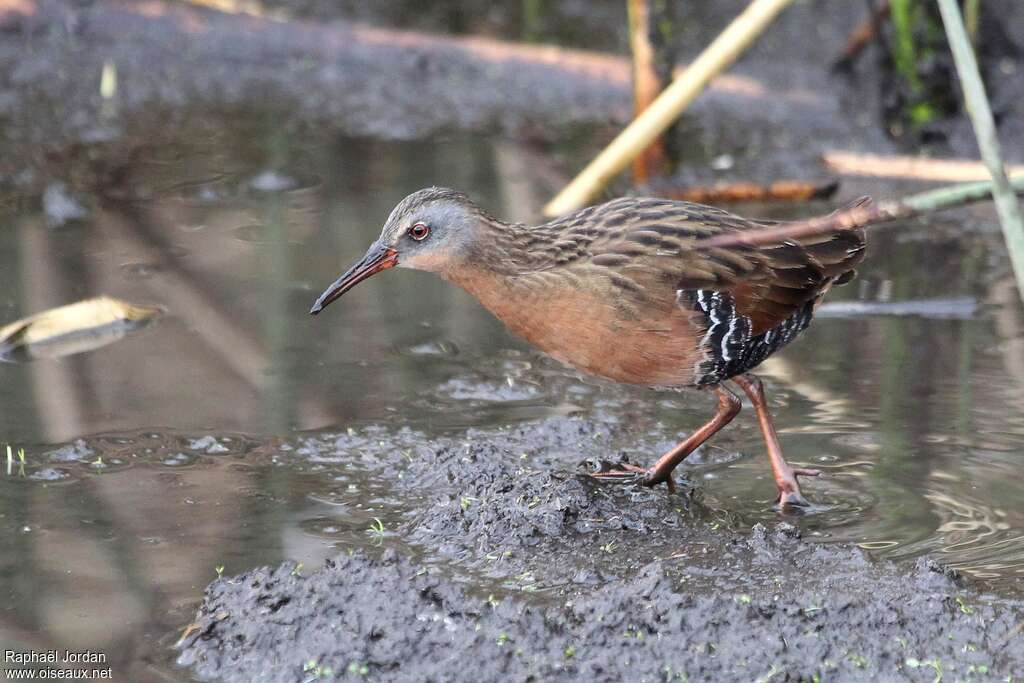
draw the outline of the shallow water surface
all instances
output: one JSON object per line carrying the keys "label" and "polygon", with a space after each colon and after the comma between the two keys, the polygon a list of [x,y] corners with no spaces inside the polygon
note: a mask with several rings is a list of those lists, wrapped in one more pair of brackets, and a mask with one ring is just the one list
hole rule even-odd
{"label": "shallow water surface", "polygon": [[[648,459],[703,422],[714,410],[712,397],[621,388],[583,377],[540,356],[512,337],[468,296],[425,274],[397,270],[361,285],[317,319],[306,314],[314,297],[371,242],[395,201],[430,183],[459,186],[500,217],[530,221],[550,192],[535,151],[502,139],[455,137],[430,143],[390,143],[334,137],[321,130],[273,128],[273,122],[255,117],[223,127],[207,122],[173,139],[108,150],[107,166],[86,163],[75,175],[103,175],[102,191],[77,188],[90,211],[86,219],[51,228],[35,202],[10,197],[0,225],[0,323],[102,293],[168,310],[156,324],[96,351],[22,364],[0,364],[0,441],[25,450],[25,461],[0,462],[0,592],[0,641],[22,648],[103,649],[127,681],[186,676],[169,665],[168,647],[189,621],[204,586],[217,575],[292,558],[312,568],[345,546],[397,546],[430,559],[434,552],[400,536],[401,522],[421,501],[401,497],[388,482],[400,473],[368,471],[345,438],[392,438],[406,425],[417,442],[563,414],[607,420],[628,437],[609,452],[580,452],[578,459],[624,451],[635,461]],[[794,521],[822,541],[853,541],[883,557],[908,558],[928,552],[993,589],[1020,595],[1024,566],[1024,504],[1019,477],[1024,460],[1024,319],[996,233],[956,235],[954,226],[935,224],[877,233],[858,279],[828,299],[880,303],[942,298],[961,302],[892,317],[883,306],[839,308],[762,368],[790,462],[821,468],[825,475],[805,486],[816,507]],[[756,425],[747,410],[688,467],[708,506],[735,516],[740,529],[775,516],[771,478]],[[303,441],[324,431],[341,436],[339,451],[324,455]],[[784,215],[779,208],[743,207],[744,213]],[[973,220],[991,222],[991,212],[979,207]]]}

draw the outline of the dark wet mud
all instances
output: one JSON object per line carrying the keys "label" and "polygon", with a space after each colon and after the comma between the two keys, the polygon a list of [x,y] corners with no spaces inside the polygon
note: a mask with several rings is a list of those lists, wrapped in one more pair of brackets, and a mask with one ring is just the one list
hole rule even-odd
{"label": "dark wet mud", "polygon": [[921,561],[912,572],[891,577],[886,570],[869,571],[862,556],[849,550],[813,551],[797,542],[761,534],[752,541],[721,539],[731,556],[757,553],[760,562],[789,562],[810,573],[826,564],[831,571],[844,570],[842,587],[809,580],[807,586],[727,584],[719,595],[693,595],[679,577],[687,568],[671,562],[651,563],[630,579],[609,581],[569,595],[560,606],[509,598],[501,601],[469,595],[464,587],[389,552],[377,560],[360,553],[341,556],[325,568],[307,577],[290,565],[220,580],[208,589],[203,611],[181,661],[194,665],[198,674],[228,681],[302,681],[317,677],[400,681],[441,680],[771,680],[936,680],[940,672],[956,679],[989,680],[1024,666],[1022,651],[1010,642],[1021,607],[964,602],[949,580]]}
{"label": "dark wet mud", "polygon": [[722,539],[733,553],[749,554],[754,546],[761,562],[791,562],[811,573],[827,558],[830,570],[846,570],[841,588],[812,581],[807,586],[728,584],[719,595],[693,595],[679,579],[683,566],[653,562],[629,580],[609,581],[566,597],[564,604],[547,606],[528,600],[499,600],[470,595],[463,586],[389,552],[377,560],[360,553],[342,556],[308,577],[289,565],[220,580],[208,589],[202,613],[180,661],[193,665],[200,675],[228,681],[301,681],[319,677],[399,681],[440,680],[771,680],[937,680],[940,673],[960,679],[990,680],[1024,666],[1024,658],[1012,642],[1021,607],[968,602],[955,596],[953,583],[922,561],[913,572],[886,577],[887,571],[870,572],[862,556],[846,549],[815,553],[795,541],[767,539],[762,534],[752,542]]}
{"label": "dark wet mud", "polygon": [[335,437],[312,437],[278,457],[323,462],[358,451],[361,466],[377,468],[410,507],[398,518],[377,519],[367,532],[379,542],[338,555],[316,570],[287,563],[218,579],[208,587],[197,617],[180,643],[179,661],[204,678],[231,681],[305,681],[321,677],[357,680],[872,680],[1003,680],[1024,671],[1024,602],[968,589],[955,573],[924,557],[908,566],[870,560],[859,548],[802,541],[797,518],[756,525],[750,534],[731,531],[729,514],[702,503],[699,488],[685,487],[678,494],[599,483],[572,469],[569,459],[612,437],[601,420],[552,418],[498,431],[477,431],[427,444],[412,432],[391,434],[377,428]]}

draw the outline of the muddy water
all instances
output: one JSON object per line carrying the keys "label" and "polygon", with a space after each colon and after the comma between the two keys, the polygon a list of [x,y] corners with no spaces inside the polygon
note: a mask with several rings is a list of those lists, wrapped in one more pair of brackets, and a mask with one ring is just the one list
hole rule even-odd
{"label": "muddy water", "polygon": [[[72,188],[89,216],[54,228],[32,198],[8,196],[0,230],[0,322],[101,293],[168,309],[160,322],[97,351],[31,363],[0,365],[0,441],[26,450],[0,475],[0,642],[25,649],[102,649],[126,681],[187,676],[172,667],[167,648],[192,616],[203,587],[216,576],[288,559],[315,567],[344,547],[396,547],[429,560],[435,552],[400,533],[423,501],[388,482],[403,472],[367,469],[363,444],[400,449],[413,459],[417,445],[560,415],[607,424],[615,436],[588,452],[569,453],[560,467],[596,454],[646,459],[701,423],[713,409],[711,397],[619,388],[584,377],[541,357],[510,336],[469,297],[424,274],[397,271],[364,284],[316,320],[306,314],[312,300],[371,240],[393,204],[408,192],[433,183],[461,187],[498,215],[528,221],[553,188],[536,151],[501,139],[454,137],[423,144],[341,139],[313,129],[288,130],[269,119],[194,128],[176,139],[109,151],[105,162],[74,160]],[[910,315],[884,315],[886,307],[837,308],[763,369],[790,461],[820,468],[826,475],[806,487],[816,507],[795,521],[809,538],[856,542],[881,557],[909,558],[928,552],[988,587],[1020,596],[1024,565],[1024,497],[1019,484],[1024,440],[1024,314],[992,232],[956,237],[956,225],[935,223],[878,234],[858,280],[829,300],[881,303],[970,297],[979,306],[941,304]],[[687,471],[708,505],[742,529],[775,517],[772,486],[755,423],[744,413]],[[335,451],[312,448],[308,439],[326,431]],[[480,589],[512,579],[479,575]],[[746,213],[780,215],[780,208],[743,207]],[[991,222],[988,209],[978,209],[968,220]]]}

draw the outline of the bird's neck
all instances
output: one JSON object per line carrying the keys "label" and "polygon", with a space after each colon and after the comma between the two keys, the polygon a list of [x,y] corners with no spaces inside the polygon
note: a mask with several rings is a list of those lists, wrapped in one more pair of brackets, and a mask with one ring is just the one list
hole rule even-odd
{"label": "bird's neck", "polygon": [[481,211],[477,218],[476,229],[472,240],[450,272],[441,275],[459,285],[459,273],[466,271],[482,271],[491,273],[497,276],[515,276],[530,269],[532,263],[530,246],[532,242],[531,234],[533,229],[523,224],[506,223]]}
{"label": "bird's neck", "polygon": [[477,298],[490,309],[504,297],[508,297],[516,278],[533,268],[533,261],[531,228],[522,224],[507,223],[481,213],[473,241],[455,264],[439,273],[443,278],[459,286]]}

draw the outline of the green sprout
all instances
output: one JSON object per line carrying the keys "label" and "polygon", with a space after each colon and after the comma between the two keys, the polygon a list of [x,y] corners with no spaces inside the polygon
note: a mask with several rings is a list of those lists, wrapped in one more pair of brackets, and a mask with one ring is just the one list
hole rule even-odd
{"label": "green sprout", "polygon": [[[8,477],[12,475],[14,460],[14,452],[11,446],[7,443],[6,448],[6,453],[7,471]],[[17,458],[19,462],[19,476],[25,476],[26,455],[23,448],[19,448],[17,451]]]}
{"label": "green sprout", "polygon": [[[303,672],[310,674],[310,678],[305,680],[309,681],[334,675],[332,667],[320,665],[316,659],[312,659],[303,664]],[[349,670],[353,673],[363,673],[358,671],[352,671],[352,668],[350,664]]]}
{"label": "green sprout", "polygon": [[964,614],[969,615],[973,613],[975,609],[966,603],[966,602],[962,596],[958,596],[955,598],[955,602],[960,611]]}
{"label": "green sprout", "polygon": [[374,544],[379,545],[382,543],[387,532],[385,525],[380,519],[375,517],[373,522],[366,533],[370,535],[374,540]]}
{"label": "green sprout", "polygon": [[855,653],[847,654],[847,659],[856,667],[862,669],[866,667],[869,661],[863,656]]}
{"label": "green sprout", "polygon": [[936,675],[932,683],[938,683],[942,680],[943,674],[941,663],[939,659],[919,660],[915,658],[908,658],[905,660],[905,664],[908,668],[915,669],[929,667],[935,671]]}

